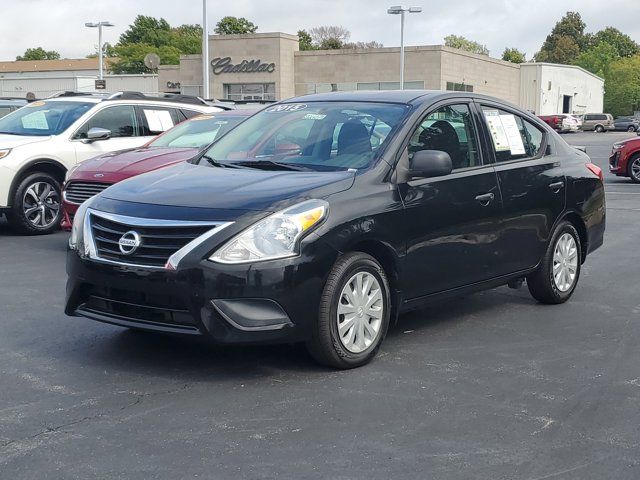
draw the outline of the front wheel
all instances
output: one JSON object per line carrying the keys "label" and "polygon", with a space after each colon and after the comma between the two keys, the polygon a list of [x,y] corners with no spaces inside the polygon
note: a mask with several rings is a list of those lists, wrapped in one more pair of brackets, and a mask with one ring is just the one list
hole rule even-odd
{"label": "front wheel", "polygon": [[628,174],[632,181],[636,183],[640,183],[640,155],[636,155],[629,160],[628,169]]}
{"label": "front wheel", "polygon": [[12,208],[8,213],[8,217],[11,227],[23,234],[34,235],[52,233],[59,225],[61,217],[61,190],[59,182],[52,176],[46,173],[34,173],[24,178],[18,186],[12,199]]}
{"label": "front wheel", "polygon": [[599,125],[598,124],[595,128],[595,131],[598,133],[603,133],[605,130],[603,126]]}
{"label": "front wheel", "polygon": [[360,252],[353,252],[343,256],[333,266],[322,294],[318,315],[318,320],[313,332],[312,339],[306,344],[310,354],[320,363],[337,368],[346,369],[358,367],[368,363],[376,354],[387,332],[390,316],[390,292],[387,277],[381,265],[371,256]]}
{"label": "front wheel", "polygon": [[581,268],[581,248],[579,236],[575,228],[571,223],[564,221],[558,225],[547,248],[538,270],[527,277],[527,286],[532,296],[541,303],[552,304],[558,304],[566,302],[574,292],[579,279]]}
{"label": "front wheel", "polygon": [[636,128],[632,125],[630,125],[627,129],[628,132],[635,132],[636,130]]}

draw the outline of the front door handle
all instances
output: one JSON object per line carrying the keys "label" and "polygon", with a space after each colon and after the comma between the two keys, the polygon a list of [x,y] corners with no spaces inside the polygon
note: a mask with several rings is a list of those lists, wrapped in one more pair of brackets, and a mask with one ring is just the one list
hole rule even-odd
{"label": "front door handle", "polygon": [[564,181],[560,181],[558,182],[557,182],[549,184],[549,188],[552,190],[557,193],[559,191],[564,187]]}
{"label": "front door handle", "polygon": [[485,193],[487,194],[482,194],[475,197],[475,200],[479,202],[482,206],[487,206],[494,200],[495,196],[493,193]]}

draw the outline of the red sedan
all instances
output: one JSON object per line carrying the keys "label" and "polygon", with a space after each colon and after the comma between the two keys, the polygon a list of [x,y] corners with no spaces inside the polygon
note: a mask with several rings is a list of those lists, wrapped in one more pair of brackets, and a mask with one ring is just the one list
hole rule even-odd
{"label": "red sedan", "polygon": [[83,162],[70,170],[63,188],[63,214],[61,227],[66,230],[70,230],[73,222],[73,217],[80,204],[113,184],[137,175],[178,163],[193,158],[200,148],[207,145],[253,114],[256,110],[240,109],[195,117],[178,125],[152,140],[143,147],[105,154]]}
{"label": "red sedan", "polygon": [[609,164],[610,172],[620,176],[625,176],[631,178],[635,183],[640,183],[640,138],[632,138],[613,144],[612,151],[609,160]]}

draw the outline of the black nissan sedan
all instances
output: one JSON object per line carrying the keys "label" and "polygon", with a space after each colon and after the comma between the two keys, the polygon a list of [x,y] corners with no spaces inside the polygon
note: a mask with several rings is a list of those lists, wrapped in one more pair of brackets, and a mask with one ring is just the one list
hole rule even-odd
{"label": "black nissan sedan", "polygon": [[341,369],[362,366],[375,355],[389,328],[403,311],[440,298],[506,285],[518,287],[525,281],[535,300],[554,305],[569,299],[577,285],[586,256],[602,245],[605,226],[605,202],[602,172],[585,153],[571,147],[536,116],[494,98],[464,92],[414,91],[340,92],[299,97],[266,107],[187,162],[145,174],[112,186],[81,206],[76,215],[69,244],[66,313],[130,328],[204,336],[221,343],[304,342],[316,360]]}

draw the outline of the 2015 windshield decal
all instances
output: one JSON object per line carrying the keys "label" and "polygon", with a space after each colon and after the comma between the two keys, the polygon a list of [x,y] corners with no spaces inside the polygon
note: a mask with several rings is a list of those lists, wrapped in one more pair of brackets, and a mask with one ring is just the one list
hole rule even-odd
{"label": "2015 windshield decal", "polygon": [[263,63],[260,59],[244,60],[240,63],[235,65],[231,63],[232,61],[231,57],[217,57],[210,62],[214,75],[219,75],[223,73],[261,73],[259,72],[273,73],[276,67],[275,63]]}
{"label": "2015 windshield decal", "polygon": [[273,113],[286,112],[294,112],[308,108],[306,104],[291,103],[293,104],[286,104],[276,105],[265,109],[265,112]]}

